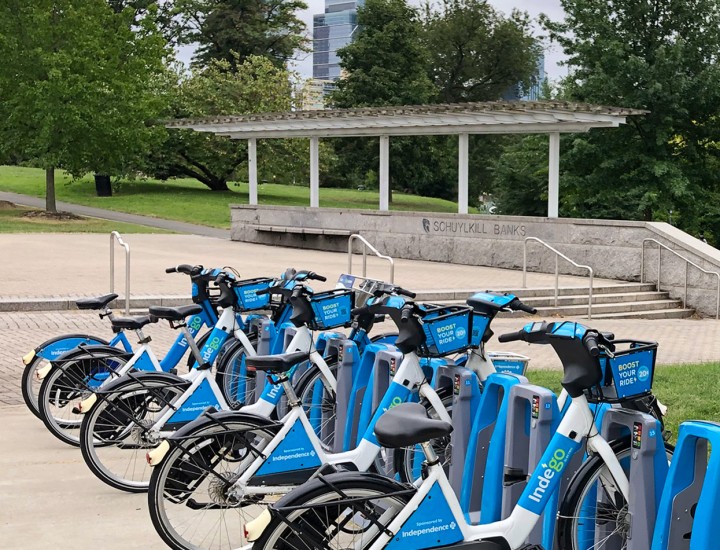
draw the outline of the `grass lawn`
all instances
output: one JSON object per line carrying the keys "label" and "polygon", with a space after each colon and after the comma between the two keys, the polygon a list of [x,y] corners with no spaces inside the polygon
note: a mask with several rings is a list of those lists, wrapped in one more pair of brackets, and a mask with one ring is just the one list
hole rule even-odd
{"label": "grass lawn", "polygon": [[55,220],[38,217],[23,217],[23,215],[33,210],[22,207],[4,207],[0,202],[0,233],[107,233],[116,230],[126,233],[169,233],[166,231],[145,226],[103,220],[92,218],[83,218],[79,220]]}
{"label": "grass lawn", "polygon": [[[162,182],[155,180],[142,180],[123,182],[113,197],[96,197],[93,177],[89,176],[79,181],[74,181],[59,170],[56,174],[56,190],[57,200],[112,210],[176,220],[223,228],[230,228],[230,213],[228,205],[236,203],[244,204],[248,203],[248,187],[247,183],[229,184],[232,190],[227,192],[213,192],[197,181],[189,179],[178,179]],[[44,172],[39,169],[5,166],[0,166],[0,190],[44,197]],[[379,200],[377,191],[360,191],[348,189],[320,188],[320,205],[324,207],[377,209]],[[309,187],[271,184],[260,184],[258,189],[259,203],[265,205],[280,205],[309,206]],[[391,210],[409,211],[457,212],[457,204],[446,200],[394,193]]]}
{"label": "grass lawn", "polygon": [[[654,392],[660,401],[669,408],[665,425],[672,433],[672,442],[676,441],[679,424],[686,420],[701,420],[720,421],[720,363],[706,363],[708,364],[690,365],[660,366],[656,370],[653,386]],[[531,366],[527,376],[532,383],[549,388],[559,394],[562,373],[558,371],[533,371]]]}

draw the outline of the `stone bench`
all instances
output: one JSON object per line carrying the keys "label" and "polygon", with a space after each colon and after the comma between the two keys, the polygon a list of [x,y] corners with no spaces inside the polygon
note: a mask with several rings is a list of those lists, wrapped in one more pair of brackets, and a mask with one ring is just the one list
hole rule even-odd
{"label": "stone bench", "polygon": [[252,225],[251,227],[258,232],[273,233],[284,233],[306,235],[337,236],[338,237],[349,237],[353,232],[348,230],[336,229],[306,228],[288,226],[266,225]]}

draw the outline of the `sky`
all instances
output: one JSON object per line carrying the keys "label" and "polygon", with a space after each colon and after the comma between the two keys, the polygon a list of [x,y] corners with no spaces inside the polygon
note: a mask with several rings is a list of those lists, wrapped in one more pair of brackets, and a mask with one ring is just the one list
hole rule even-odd
{"label": "sky", "polygon": [[[516,8],[528,12],[532,17],[536,17],[541,13],[545,13],[553,19],[558,20],[562,18],[564,13],[559,0],[489,0],[489,3],[501,12],[508,13]],[[545,56],[545,68],[550,80],[556,80],[566,75],[566,69],[557,65],[564,58],[558,45],[546,47]],[[299,17],[307,24],[310,37],[312,32],[312,15],[324,12],[324,0],[305,0],[309,8],[300,12]],[[295,64],[295,69],[303,76],[312,77],[312,53],[302,54]],[[419,4],[419,0],[410,0],[411,3]]]}
{"label": "sky", "polygon": [[[542,12],[556,20],[562,19],[564,13],[559,0],[489,0],[488,2],[501,12],[508,13],[516,8],[528,12],[534,19]],[[557,64],[565,57],[558,45],[545,45],[545,69],[549,79],[555,81],[566,75],[567,70]],[[308,31],[308,38],[312,37],[312,26],[313,14],[324,13],[324,0],[305,0],[309,8],[300,12],[299,17],[306,23]],[[303,76],[308,78],[312,77],[312,52],[306,54],[302,53],[295,61],[292,68]],[[178,51],[179,59],[188,64],[194,50],[193,46],[185,46]],[[411,3],[419,4],[420,0],[410,0]]]}

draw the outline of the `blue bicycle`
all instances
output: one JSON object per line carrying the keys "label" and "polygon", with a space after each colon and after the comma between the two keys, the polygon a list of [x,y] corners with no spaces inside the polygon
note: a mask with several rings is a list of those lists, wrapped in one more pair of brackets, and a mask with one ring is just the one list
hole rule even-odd
{"label": "blue bicycle", "polygon": [[[42,420],[38,404],[38,395],[43,380],[50,372],[55,361],[68,361],[83,357],[106,354],[115,357],[115,364],[127,361],[132,355],[133,349],[123,330],[116,330],[111,340],[87,334],[69,334],[52,338],[44,342],[26,354],[22,359],[25,366],[21,381],[21,390],[25,404],[32,413]],[[217,321],[217,312],[210,295],[209,284],[213,279],[203,267],[184,264],[166,269],[166,273],[182,273],[190,276],[192,284],[192,298],[194,303],[203,304],[203,313],[202,326],[211,326]],[[109,305],[117,298],[117,294],[109,294],[94,298],[76,300],[78,310],[97,311],[101,319],[106,318],[111,321],[116,317]],[[206,336],[201,336],[197,341],[202,345]],[[193,327],[198,323],[193,321]]]}

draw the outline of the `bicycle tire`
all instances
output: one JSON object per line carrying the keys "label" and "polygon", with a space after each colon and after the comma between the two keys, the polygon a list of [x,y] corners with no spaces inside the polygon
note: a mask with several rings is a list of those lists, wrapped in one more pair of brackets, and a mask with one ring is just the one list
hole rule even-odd
{"label": "bicycle tire", "polygon": [[[331,452],[334,445],[334,426],[336,417],[337,401],[335,393],[330,395],[322,381],[322,373],[316,365],[311,365],[299,378],[296,385],[296,393],[312,424],[314,418],[320,418],[319,423],[313,427],[325,451]],[[327,364],[330,371],[336,380],[339,367],[337,359],[333,359]],[[319,396],[315,395],[318,391],[323,393]],[[317,404],[319,399],[319,410]],[[326,427],[331,429],[327,431]]]}
{"label": "bicycle tire", "polygon": [[[301,489],[289,494],[278,502],[275,507],[300,507],[281,516],[275,511],[269,523],[253,545],[253,550],[313,550],[317,548],[352,548],[356,550],[370,547],[382,531],[366,518],[372,513],[379,514],[375,519],[385,528],[408,503],[411,497],[410,493],[393,495],[400,487],[392,481],[373,474],[354,473],[350,475],[343,473],[326,476],[326,480],[339,491],[331,490],[326,484],[316,480],[308,483]],[[333,506],[332,502],[352,498],[369,498],[370,510],[358,505],[354,507],[343,504]],[[301,508],[308,505],[323,506],[316,508]],[[332,541],[335,536],[341,537],[337,542]],[[297,535],[296,530],[302,532],[302,536]]]}
{"label": "bicycle tire", "polygon": [[[119,381],[107,395],[103,395],[83,418],[80,429],[80,447],[84,461],[96,477],[111,487],[127,492],[138,493],[147,491],[151,470],[145,454],[160,442],[149,438],[147,428],[154,423],[152,413],[159,413],[165,408],[164,402],[171,401],[183,394],[189,385],[170,385],[169,380],[175,376],[164,373],[146,373],[141,382],[130,378]],[[114,465],[124,460],[127,465],[116,469]]]}
{"label": "bicycle tire", "polygon": [[[597,479],[606,464],[597,453],[585,461],[572,478],[560,505],[559,510],[556,531],[556,543],[564,550],[585,550],[589,547],[600,550],[605,547],[604,543],[600,546],[583,538],[583,525],[595,524],[597,517],[586,500],[597,487]],[[629,526],[627,515],[623,510],[626,505],[625,499],[618,492],[602,513],[602,521],[615,523],[617,532],[607,542],[612,544],[611,548],[616,548],[618,543],[622,545]],[[611,447],[621,464],[631,453],[630,437],[627,436],[610,442]],[[665,443],[666,453],[669,461],[675,449],[671,444]],[[587,518],[582,516],[583,511],[587,513]]]}
{"label": "bicycle tire", "polygon": [[[24,401],[27,407],[33,415],[42,420],[38,405],[38,397],[42,380],[38,380],[36,375],[37,371],[53,361],[43,358],[36,354],[32,360],[23,370],[21,378],[21,393]],[[54,342],[67,338],[82,338],[91,341],[93,345],[97,344],[102,345],[111,345],[108,341],[102,338],[90,335],[82,334],[70,334],[54,338],[43,343],[35,349],[39,350]],[[79,353],[81,350],[78,348],[72,350],[68,350],[64,355],[73,352]]]}
{"label": "bicycle tire", "polygon": [[[394,472],[398,474],[400,481],[410,483],[419,477],[421,473],[418,469],[418,461],[416,457],[422,457],[424,461],[424,455],[419,445],[410,448],[406,447],[394,449],[394,455],[393,459]],[[441,462],[447,475],[452,458],[448,451],[450,443],[450,435],[442,438],[432,439],[431,444]],[[444,387],[437,390],[438,395],[449,414],[452,415],[453,392],[452,388]],[[422,398],[421,402],[432,416],[432,409],[429,402]]]}
{"label": "bicycle tire", "polygon": [[[275,435],[262,421],[249,418],[244,420],[224,420],[222,426],[216,423],[202,425],[192,432],[183,432],[183,447],[177,446],[172,447],[160,464],[154,467],[151,475],[148,494],[148,502],[151,519],[156,531],[166,544],[175,550],[206,548],[214,549],[211,543],[216,540],[219,544],[218,549],[240,547],[245,540],[243,530],[243,510],[259,508],[265,509],[262,501],[253,498],[252,503],[241,495],[232,506],[222,502],[228,496],[223,491],[228,482],[240,474],[252,458],[248,453],[248,445],[241,430],[247,430],[254,435],[252,445],[260,451]],[[217,525],[221,527],[220,540],[204,533]],[[187,526],[191,533],[179,530],[183,525]],[[232,516],[230,520],[225,519],[226,513]]]}
{"label": "bicycle tire", "polygon": [[81,415],[73,413],[73,404],[85,398],[93,391],[87,381],[93,370],[116,370],[129,361],[129,354],[123,350],[109,347],[102,350],[102,354],[90,356],[85,349],[82,353],[68,352],[73,355],[61,363],[62,367],[56,364],[42,382],[38,398],[39,414],[49,432],[61,441],[75,447],[79,446],[79,430],[82,419]]}

